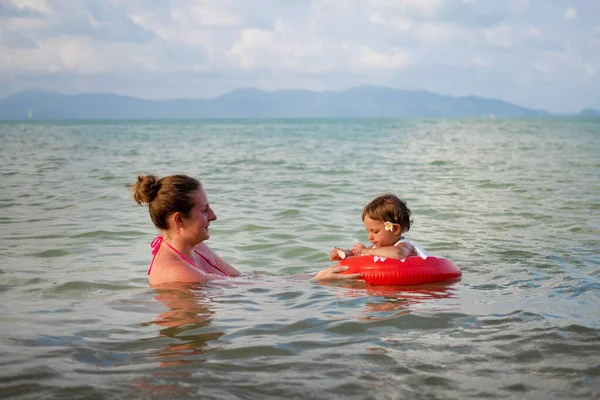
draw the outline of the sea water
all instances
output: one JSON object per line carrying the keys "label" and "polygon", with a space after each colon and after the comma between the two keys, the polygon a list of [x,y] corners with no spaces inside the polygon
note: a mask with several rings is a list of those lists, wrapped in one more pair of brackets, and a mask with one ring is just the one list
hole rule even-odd
{"label": "sea water", "polygon": [[[600,387],[600,119],[536,119],[327,120],[112,121],[0,123],[0,392],[3,398],[59,399],[174,398],[231,399],[332,399],[599,398]],[[156,290],[148,286],[146,273],[150,258],[150,242],[156,234],[146,209],[135,204],[127,187],[141,173],[162,176],[181,172],[202,180],[218,219],[211,224],[210,246],[242,272],[242,277],[208,284]],[[379,193],[393,192],[408,202],[414,222],[407,236],[431,253],[449,258],[464,270],[461,282],[409,288],[313,282],[309,278],[332,263],[327,258],[333,246],[350,247],[357,241],[369,244],[361,220],[361,208]]]}

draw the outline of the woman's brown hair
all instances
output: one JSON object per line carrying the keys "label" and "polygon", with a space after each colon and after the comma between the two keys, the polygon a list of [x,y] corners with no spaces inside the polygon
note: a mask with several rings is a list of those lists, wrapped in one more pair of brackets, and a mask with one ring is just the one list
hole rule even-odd
{"label": "woman's brown hair", "polygon": [[133,194],[133,198],[139,205],[148,204],[151,220],[158,229],[165,230],[169,228],[167,221],[168,216],[178,211],[184,217],[189,217],[191,209],[195,206],[194,202],[192,198],[192,193],[201,188],[201,183],[195,179],[185,175],[173,175],[160,178],[153,175],[141,175],[137,177],[137,182],[131,186]]}

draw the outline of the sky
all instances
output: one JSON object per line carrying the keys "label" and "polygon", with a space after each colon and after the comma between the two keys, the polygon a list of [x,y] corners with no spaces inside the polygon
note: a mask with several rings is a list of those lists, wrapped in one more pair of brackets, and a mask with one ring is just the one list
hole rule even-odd
{"label": "sky", "polygon": [[559,113],[579,112],[583,108],[600,108],[600,0],[185,0],[0,0],[0,97],[30,89],[55,91],[60,93],[109,92],[149,99],[211,98],[235,89],[252,87],[270,91],[285,89],[332,90],[338,91],[363,85],[373,85],[412,90],[425,90],[445,95],[496,98],[523,106]]}

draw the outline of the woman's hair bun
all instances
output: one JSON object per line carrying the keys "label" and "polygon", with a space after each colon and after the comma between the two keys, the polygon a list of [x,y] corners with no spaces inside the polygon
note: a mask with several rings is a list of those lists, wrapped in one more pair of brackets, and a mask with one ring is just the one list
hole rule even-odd
{"label": "woman's hair bun", "polygon": [[153,175],[139,175],[136,183],[132,185],[133,197],[136,202],[141,205],[145,203],[149,204],[151,202],[155,199],[159,191],[160,187],[160,183],[159,178]]}

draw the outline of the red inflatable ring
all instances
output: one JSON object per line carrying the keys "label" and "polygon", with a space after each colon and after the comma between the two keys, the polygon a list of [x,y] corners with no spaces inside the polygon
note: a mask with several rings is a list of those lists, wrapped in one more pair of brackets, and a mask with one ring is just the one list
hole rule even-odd
{"label": "red inflatable ring", "polygon": [[375,256],[357,256],[353,257],[348,257],[340,261],[337,265],[350,267],[341,274],[363,273],[363,278],[367,283],[375,285],[418,285],[459,279],[462,274],[461,270],[452,262],[446,258],[431,256],[424,258],[417,256],[408,257],[403,260],[394,259]]}

